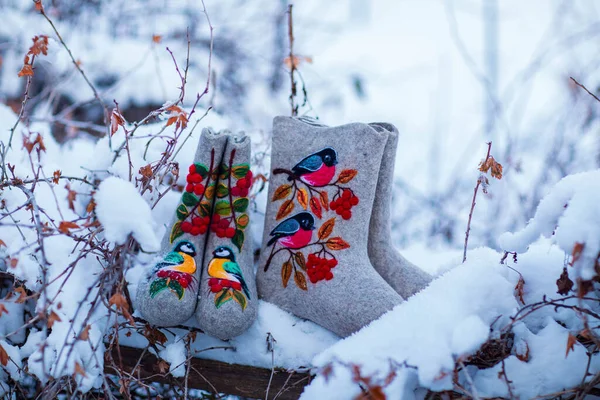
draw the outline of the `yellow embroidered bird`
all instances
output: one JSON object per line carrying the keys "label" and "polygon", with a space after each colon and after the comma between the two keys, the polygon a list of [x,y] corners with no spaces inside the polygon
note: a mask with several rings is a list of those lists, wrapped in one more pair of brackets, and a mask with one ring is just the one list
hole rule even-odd
{"label": "yellow embroidered bird", "polygon": [[155,274],[159,279],[154,280],[150,287],[150,294],[153,299],[158,293],[167,288],[176,293],[179,299],[182,299],[186,289],[194,279],[194,274],[197,268],[195,260],[196,252],[194,245],[188,241],[182,241],[177,244],[173,250],[165,255],[162,261],[158,262],[154,268]]}
{"label": "yellow embroidered bird", "polygon": [[213,253],[213,257],[209,263],[208,268],[208,274],[212,279],[209,280],[209,285],[213,293],[219,292],[223,288],[232,288],[236,290],[242,289],[249,300],[250,296],[248,288],[243,276],[240,266],[236,263],[234,254],[232,250],[225,246],[218,246]]}

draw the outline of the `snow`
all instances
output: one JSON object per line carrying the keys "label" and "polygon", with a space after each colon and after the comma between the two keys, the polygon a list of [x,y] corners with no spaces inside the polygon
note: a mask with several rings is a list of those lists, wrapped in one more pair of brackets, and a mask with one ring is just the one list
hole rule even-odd
{"label": "snow", "polygon": [[185,343],[181,337],[175,337],[172,343],[166,345],[164,349],[159,352],[160,357],[166,361],[170,364],[169,371],[174,377],[182,377],[185,375],[186,367],[186,354]]}
{"label": "snow", "polygon": [[117,244],[124,244],[130,233],[146,252],[155,252],[160,250],[160,242],[155,233],[151,211],[149,206],[132,183],[116,177],[109,177],[100,184],[97,192],[94,196],[96,203],[96,212],[100,223],[104,226],[106,239]]}

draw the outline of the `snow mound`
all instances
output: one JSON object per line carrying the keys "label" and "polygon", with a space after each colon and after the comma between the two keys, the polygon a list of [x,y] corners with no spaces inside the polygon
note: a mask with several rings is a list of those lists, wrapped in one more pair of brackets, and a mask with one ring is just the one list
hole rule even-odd
{"label": "snow mound", "polygon": [[134,238],[146,252],[155,252],[160,250],[160,242],[155,233],[151,210],[146,202],[132,183],[116,177],[110,177],[102,181],[94,197],[96,202],[96,212],[99,220],[105,230],[105,239],[118,244],[124,244],[131,233]]}

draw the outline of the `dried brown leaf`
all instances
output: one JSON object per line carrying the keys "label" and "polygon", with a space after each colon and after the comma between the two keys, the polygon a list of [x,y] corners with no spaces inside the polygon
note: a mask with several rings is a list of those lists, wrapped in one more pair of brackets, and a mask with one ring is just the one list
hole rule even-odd
{"label": "dried brown leaf", "polygon": [[574,283],[569,277],[568,273],[567,268],[563,268],[563,271],[560,276],[556,281],[558,291],[556,292],[562,295],[567,295],[572,289],[574,285]]}
{"label": "dried brown leaf", "polygon": [[0,364],[5,367],[7,366],[9,359],[9,357],[5,349],[0,345]]}
{"label": "dried brown leaf", "polygon": [[7,309],[3,303],[0,303],[0,317],[1,317],[3,313],[9,314],[8,310]]}
{"label": "dried brown leaf", "polygon": [[61,221],[58,228],[59,232],[63,233],[64,234],[68,234],[70,233],[70,229],[76,229],[80,228],[75,222],[69,221]]}
{"label": "dried brown leaf", "polygon": [[577,340],[576,336],[575,336],[570,333],[569,332],[568,337],[566,349],[565,358],[568,356],[569,352],[574,350],[574,347],[577,342]]}
{"label": "dried brown leaf", "polygon": [[55,322],[60,322],[62,321],[58,314],[56,312],[52,311],[48,317],[47,322],[47,326],[48,328],[52,328]]}

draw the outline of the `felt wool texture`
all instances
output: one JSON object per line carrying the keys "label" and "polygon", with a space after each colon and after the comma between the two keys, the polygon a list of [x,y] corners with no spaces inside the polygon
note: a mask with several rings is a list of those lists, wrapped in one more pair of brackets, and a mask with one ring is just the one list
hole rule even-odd
{"label": "felt wool texture", "polygon": [[180,324],[192,317],[197,304],[198,288],[202,262],[215,192],[217,175],[228,136],[205,128],[201,135],[193,163],[186,172],[186,187],[161,244],[162,252],[138,285],[136,300],[138,309],[144,318],[150,323],[157,326],[172,326]]}
{"label": "felt wool texture", "polygon": [[249,192],[252,182],[252,173],[250,169],[251,141],[248,136],[240,134],[229,137],[220,168],[213,214],[202,269],[198,303],[195,314],[199,327],[207,334],[225,340],[240,335],[248,329],[257,317],[258,302],[254,269],[249,210]]}
{"label": "felt wool texture", "polygon": [[379,131],[388,133],[388,139],[384,151],[378,180],[377,187],[369,229],[369,239],[368,252],[370,261],[379,274],[405,299],[425,288],[433,280],[430,275],[405,259],[394,247],[391,241],[391,203],[394,167],[398,141],[398,132],[395,126],[385,123],[373,123],[369,125]]}
{"label": "felt wool texture", "polygon": [[260,297],[300,317],[311,320],[343,337],[350,335],[402,302],[402,297],[389,286],[370,264],[367,251],[369,222],[376,189],[377,177],[388,134],[374,129],[366,124],[356,123],[335,127],[320,126],[289,117],[275,117],[273,127],[271,172],[262,249],[258,266],[257,281]]}

